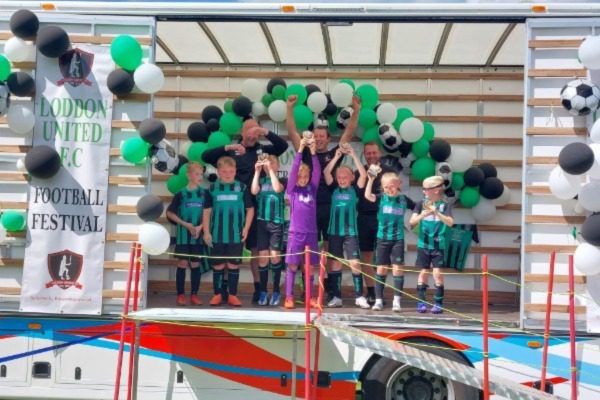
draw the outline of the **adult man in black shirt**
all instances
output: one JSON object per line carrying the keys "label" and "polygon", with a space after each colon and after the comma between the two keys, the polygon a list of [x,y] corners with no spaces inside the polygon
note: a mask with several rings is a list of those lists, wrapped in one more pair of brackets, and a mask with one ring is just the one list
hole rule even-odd
{"label": "adult man in black shirt", "polygon": [[[229,156],[234,158],[236,162],[236,179],[243,183],[249,188],[251,185],[256,163],[258,159],[258,155],[262,153],[271,154],[278,157],[284,153],[288,147],[288,143],[276,134],[263,127],[260,126],[256,120],[249,118],[244,121],[242,127],[240,140],[236,143],[217,147],[213,149],[205,151],[202,156],[203,161],[216,167],[218,159],[223,156]],[[252,252],[252,258],[250,264],[253,277],[255,290],[252,301],[254,303],[258,302],[259,289],[258,259],[256,227],[256,212],[245,244],[245,247]],[[263,144],[259,142],[263,139],[269,140],[270,144]],[[254,206],[256,209],[256,200],[253,195]]]}

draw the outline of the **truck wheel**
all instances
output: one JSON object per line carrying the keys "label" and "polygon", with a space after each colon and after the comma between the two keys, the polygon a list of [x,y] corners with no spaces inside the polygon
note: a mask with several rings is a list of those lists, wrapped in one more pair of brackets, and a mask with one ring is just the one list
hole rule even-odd
{"label": "truck wheel", "polygon": [[[362,384],[363,392],[362,400],[480,400],[480,391],[475,388],[387,358],[381,357],[368,372]],[[455,351],[431,347],[424,350],[434,354],[465,365],[470,365],[463,357]],[[416,343],[440,346],[440,342],[420,339],[412,341]]]}

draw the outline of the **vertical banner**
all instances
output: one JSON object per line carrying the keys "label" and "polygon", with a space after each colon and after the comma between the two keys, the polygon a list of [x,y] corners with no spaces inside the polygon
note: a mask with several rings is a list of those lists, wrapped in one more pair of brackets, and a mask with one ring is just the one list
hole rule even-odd
{"label": "vertical banner", "polygon": [[80,45],[56,59],[37,54],[35,109],[36,122],[33,137],[33,146],[45,145],[55,148],[61,158],[62,167],[54,177],[47,179],[31,178],[28,198],[27,245],[25,253],[20,310],[30,312],[81,314],[100,314],[102,307],[102,297],[109,158],[113,97],[107,86],[107,76],[114,67],[108,46]]}

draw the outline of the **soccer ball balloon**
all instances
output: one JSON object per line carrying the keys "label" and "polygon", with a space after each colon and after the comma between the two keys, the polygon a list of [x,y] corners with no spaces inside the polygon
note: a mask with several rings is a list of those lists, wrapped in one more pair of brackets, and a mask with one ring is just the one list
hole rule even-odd
{"label": "soccer ball balloon", "polygon": [[340,112],[337,117],[336,122],[338,129],[343,130],[346,128],[353,113],[353,109],[350,107],[344,107]]}
{"label": "soccer ball balloon", "polygon": [[446,162],[440,162],[436,164],[436,175],[440,176],[444,178],[444,188],[446,189],[450,187],[452,182],[452,170],[450,164]]}
{"label": "soccer ball balloon", "polygon": [[168,172],[172,173],[178,167],[179,163],[179,157],[177,153],[174,149],[169,142],[163,139],[158,144],[151,146],[150,150],[150,154],[153,166],[160,172]]}
{"label": "soccer ball balloon", "polygon": [[329,125],[328,126],[328,122],[327,115],[323,113],[319,113],[315,119],[314,124],[315,128],[323,128],[327,129]]}
{"label": "soccer ball balloon", "polygon": [[394,128],[392,124],[384,123],[379,126],[378,130],[380,138],[384,147],[386,151],[392,153],[397,151],[402,142],[400,136]]}
{"label": "soccer ball balloon", "polygon": [[570,82],[562,88],[560,95],[562,104],[569,112],[571,114],[576,116],[589,114],[597,109],[600,101],[600,89],[594,84],[591,81],[582,79],[577,79]]}
{"label": "soccer ball balloon", "polygon": [[5,115],[10,105],[10,93],[7,86],[3,83],[0,82],[0,116],[1,116]]}

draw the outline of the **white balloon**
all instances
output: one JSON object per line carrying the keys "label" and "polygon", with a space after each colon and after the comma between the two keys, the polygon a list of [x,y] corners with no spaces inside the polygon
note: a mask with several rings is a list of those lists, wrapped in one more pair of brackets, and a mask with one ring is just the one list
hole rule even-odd
{"label": "white balloon", "polygon": [[142,250],[148,254],[153,255],[158,255],[163,253],[168,249],[170,242],[170,234],[161,224],[154,222],[146,222],[140,226],[138,240],[142,245]]}
{"label": "white balloon", "polygon": [[600,248],[592,245],[588,243],[580,243],[576,249],[574,255],[574,265],[578,271],[585,275],[597,275],[600,271]]}
{"label": "white balloon", "polygon": [[6,56],[10,61],[14,62],[18,62],[33,61],[35,54],[35,48],[33,43],[25,41],[23,39],[16,37],[12,37],[5,42],[4,48],[4,52]]}
{"label": "white balloon", "polygon": [[321,92],[313,92],[308,96],[307,101],[307,105],[309,109],[315,113],[319,113],[324,110],[327,106],[328,100],[325,94]]}
{"label": "white balloon", "polygon": [[494,204],[498,207],[499,206],[503,206],[509,203],[511,198],[511,192],[509,188],[505,185],[504,184],[504,189],[501,196],[499,198],[492,200]]}
{"label": "white balloon", "polygon": [[163,87],[165,79],[162,71],[159,67],[154,64],[146,63],[139,66],[135,69],[134,76],[134,81],[136,86],[142,91],[150,94],[154,93],[158,91]]}
{"label": "white balloon", "polygon": [[424,126],[423,122],[419,119],[414,117],[409,117],[402,122],[399,128],[399,132],[402,139],[407,142],[413,143],[419,140],[423,136],[424,130]]}
{"label": "white balloon", "polygon": [[268,110],[268,114],[271,119],[275,122],[282,122],[286,120],[287,104],[282,100],[275,100],[269,105]]}
{"label": "white balloon", "polygon": [[473,216],[477,222],[481,222],[486,221],[491,219],[495,216],[496,212],[496,207],[492,200],[486,199],[481,197],[478,203],[471,210]]}
{"label": "white balloon", "polygon": [[241,94],[254,102],[262,101],[262,96],[266,93],[266,89],[265,85],[260,83],[257,79],[251,78],[246,80],[242,83],[241,90]]}
{"label": "white balloon", "polygon": [[18,171],[25,172],[27,171],[25,165],[24,160],[23,158],[19,158],[16,162],[16,168]]}
{"label": "white balloon", "polygon": [[595,143],[600,143],[600,119],[596,120],[592,127],[590,131],[590,139]]}
{"label": "white balloon", "polygon": [[578,57],[581,62],[586,68],[594,70],[595,69],[600,69],[600,36],[589,36],[583,41],[578,50]]}
{"label": "white balloon", "polygon": [[560,166],[556,166],[551,172],[548,180],[551,193],[556,197],[563,200],[572,199],[578,194],[581,187],[581,180],[580,176],[571,175],[563,171]]}
{"label": "white balloon", "polygon": [[347,83],[339,82],[332,87],[331,93],[331,97],[332,101],[336,106],[341,107],[346,107],[352,103],[353,90],[351,86]]}
{"label": "white balloon", "polygon": [[466,149],[461,147],[457,147],[453,146],[452,150],[450,155],[446,161],[450,164],[453,172],[463,172],[472,166],[474,160],[474,156]]}
{"label": "white balloon", "polygon": [[28,107],[21,105],[11,105],[6,115],[8,125],[10,129],[17,133],[23,134],[28,132],[32,130],[35,124],[35,116],[32,110]]}
{"label": "white balloon", "polygon": [[577,215],[583,215],[585,214],[585,210],[578,200],[576,202],[573,208],[573,212]]}
{"label": "white balloon", "polygon": [[377,119],[380,124],[387,123],[393,123],[397,116],[396,107],[391,103],[381,103],[377,109]]}
{"label": "white balloon", "polygon": [[0,243],[4,242],[7,236],[7,232],[5,228],[0,224]]}
{"label": "white balloon", "polygon": [[266,108],[262,102],[260,101],[254,101],[252,105],[252,112],[251,112],[254,117],[258,117],[264,115],[266,112]]}
{"label": "white balloon", "polygon": [[579,191],[578,196],[578,201],[584,209],[594,212],[600,212],[600,181],[592,181],[583,185]]}
{"label": "white balloon", "polygon": [[596,179],[600,179],[600,143],[592,143],[588,146],[593,150],[595,160],[592,166],[587,172],[590,177]]}

